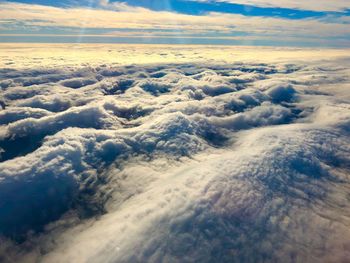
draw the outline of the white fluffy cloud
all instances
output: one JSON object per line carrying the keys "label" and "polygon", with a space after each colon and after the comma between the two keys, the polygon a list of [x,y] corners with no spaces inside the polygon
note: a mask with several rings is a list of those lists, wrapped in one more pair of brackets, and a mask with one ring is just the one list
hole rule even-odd
{"label": "white fluffy cloud", "polygon": [[[2,149],[0,168],[0,260],[6,262],[26,260],[30,262],[200,262],[305,261],[311,258],[317,261],[340,261],[350,257],[346,248],[350,237],[348,208],[349,138],[350,103],[349,86],[350,60],[346,56],[335,58],[328,54],[328,59],[321,61],[310,60],[298,61],[304,51],[294,50],[299,56],[284,61],[234,62],[224,63],[214,60],[198,63],[169,63],[122,65],[93,63],[76,66],[65,60],[59,66],[39,68],[34,59],[30,65],[1,68],[1,100],[6,107],[0,111],[0,145]],[[177,47],[179,55],[184,48],[190,53],[206,52],[209,47]],[[158,47],[157,53],[167,53],[167,47]]]}

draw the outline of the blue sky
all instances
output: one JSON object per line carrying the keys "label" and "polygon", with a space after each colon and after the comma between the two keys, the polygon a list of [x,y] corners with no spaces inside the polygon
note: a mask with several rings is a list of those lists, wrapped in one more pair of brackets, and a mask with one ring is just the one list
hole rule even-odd
{"label": "blue sky", "polygon": [[132,0],[124,1],[90,0],[81,1],[69,0],[60,1],[38,0],[22,0],[20,1],[0,1],[0,42],[52,42],[56,43],[73,42],[102,43],[150,43],[173,44],[210,44],[243,45],[294,46],[327,47],[350,47],[350,2],[346,0],[236,0]]}

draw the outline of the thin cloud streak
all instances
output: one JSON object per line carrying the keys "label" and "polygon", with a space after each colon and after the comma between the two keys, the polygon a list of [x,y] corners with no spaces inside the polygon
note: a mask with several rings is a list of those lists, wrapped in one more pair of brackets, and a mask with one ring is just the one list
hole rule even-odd
{"label": "thin cloud streak", "polygon": [[348,0],[331,0],[333,1],[325,0],[309,0],[305,1],[301,0],[244,0],[196,0],[198,2],[222,2],[236,4],[240,4],[261,7],[269,7],[286,8],[302,10],[318,11],[322,11],[341,12],[350,9],[350,5]]}
{"label": "thin cloud streak", "polygon": [[[235,38],[242,35],[247,36],[239,38],[258,38],[264,41],[268,41],[277,38],[293,38],[302,41],[309,41],[320,40],[321,44],[325,42],[336,45],[337,39],[350,40],[350,28],[345,22],[347,17],[338,17],[339,23],[330,17],[319,19],[306,19],[294,20],[271,17],[252,17],[235,14],[228,14],[213,12],[202,15],[190,15],[164,11],[155,11],[138,7],[131,7],[125,4],[114,4],[104,3],[105,8],[110,5],[115,7],[117,11],[112,11],[104,9],[82,8],[65,8],[5,2],[0,4],[0,14],[2,25],[9,31],[16,27],[27,30],[26,34],[30,32],[35,33],[44,28],[57,28],[65,30],[68,35],[73,34],[72,30],[83,28],[77,35],[91,35],[86,29],[104,30],[108,32],[96,33],[98,35],[109,35],[118,30],[129,30],[131,33],[123,33],[129,37],[139,37],[130,30],[144,32],[143,37],[164,36],[173,37],[180,32],[178,39],[189,37],[198,38],[198,32],[202,32],[200,37],[209,39],[216,35],[218,39],[227,38]],[[179,31],[169,34],[169,30]]]}

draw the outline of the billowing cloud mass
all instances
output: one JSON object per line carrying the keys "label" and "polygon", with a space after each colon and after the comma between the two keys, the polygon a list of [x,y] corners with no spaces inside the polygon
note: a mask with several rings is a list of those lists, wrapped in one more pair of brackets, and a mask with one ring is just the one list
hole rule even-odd
{"label": "billowing cloud mass", "polygon": [[[92,63],[91,57],[98,48],[80,46],[89,56],[91,63],[76,64],[57,55],[51,56],[52,66],[39,67],[35,45],[32,51],[35,56],[23,62],[15,57],[0,69],[0,149],[0,262],[294,262],[343,262],[349,259],[350,231],[349,197],[350,137],[350,59],[347,52],[338,57],[324,51],[321,61],[316,59],[306,50],[283,50],[285,58],[256,57],[255,62],[247,62],[242,57],[228,56],[240,50],[236,47],[226,49],[226,63],[209,56],[200,62],[173,63],[179,57],[205,53],[210,47],[178,47],[174,50],[161,46],[141,49],[143,53],[172,54],[173,60],[167,63],[146,64],[142,59],[139,63],[123,65],[109,63]],[[137,48],[115,46],[114,52],[137,54]]]}

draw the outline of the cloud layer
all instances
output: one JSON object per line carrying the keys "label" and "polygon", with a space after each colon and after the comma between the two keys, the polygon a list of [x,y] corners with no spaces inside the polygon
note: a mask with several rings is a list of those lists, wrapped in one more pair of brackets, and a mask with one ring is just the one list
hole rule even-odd
{"label": "cloud layer", "polygon": [[[235,262],[276,261],[333,262],[347,259],[350,236],[348,207],[349,139],[350,102],[349,85],[350,60],[346,56],[319,61],[298,62],[293,60],[261,63],[240,62],[222,63],[216,62],[138,65],[119,66],[111,64],[67,66],[42,68],[33,63],[31,67],[5,67],[1,69],[0,147],[1,151],[0,176],[0,231],[1,235],[0,260],[6,262]],[[206,51],[197,47],[190,50],[194,53]],[[159,54],[167,51],[158,47]]]}
{"label": "cloud layer", "polygon": [[202,2],[223,2],[246,5],[264,7],[276,7],[281,8],[300,9],[304,10],[323,11],[332,11],[336,12],[348,10],[350,8],[348,0],[337,0],[331,1],[325,0],[317,1],[311,0],[307,1],[293,0],[280,0],[276,1],[256,0],[217,0],[213,1],[209,0],[196,0]]}
{"label": "cloud layer", "polygon": [[326,46],[349,46],[349,39],[350,33],[348,16],[339,14],[331,14],[315,18],[295,19],[291,17],[280,18],[272,16],[249,16],[218,12],[207,12],[200,15],[192,15],[168,11],[159,11],[138,7],[132,7],[125,4],[105,3],[94,8],[88,7],[55,7],[43,5],[3,2],[0,6],[0,31],[3,35],[5,42],[32,41],[28,36],[36,37],[40,43],[43,39],[47,41],[53,36],[59,36],[62,41],[76,42],[85,41],[100,42],[121,40],[130,43],[137,40],[142,43],[153,42],[160,43],[177,39],[177,43],[202,43],[245,44],[254,43],[258,45],[268,45],[273,46],[277,45]]}

